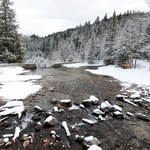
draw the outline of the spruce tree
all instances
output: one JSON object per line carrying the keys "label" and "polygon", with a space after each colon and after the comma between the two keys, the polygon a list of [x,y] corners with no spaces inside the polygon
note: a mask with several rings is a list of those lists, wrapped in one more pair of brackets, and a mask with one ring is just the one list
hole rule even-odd
{"label": "spruce tree", "polygon": [[21,48],[20,40],[20,36],[17,31],[18,27],[18,24],[16,23],[15,14],[15,10],[13,9],[12,8],[13,3],[8,0],[0,0],[0,62],[3,63],[11,63],[22,62],[23,58],[23,51]]}

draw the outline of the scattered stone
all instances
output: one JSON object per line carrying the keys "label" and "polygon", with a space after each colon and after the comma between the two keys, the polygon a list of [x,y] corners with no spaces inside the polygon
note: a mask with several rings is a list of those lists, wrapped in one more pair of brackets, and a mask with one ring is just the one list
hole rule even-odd
{"label": "scattered stone", "polygon": [[75,137],[75,141],[79,142],[83,142],[83,141],[85,137],[83,136],[76,135]]}
{"label": "scattered stone", "polygon": [[79,107],[83,109],[85,108],[83,104],[80,104]]}
{"label": "scattered stone", "polygon": [[149,122],[150,120],[145,114],[139,113],[137,114],[137,118],[138,118],[144,121]]}
{"label": "scattered stone", "polygon": [[98,98],[93,95],[90,96],[90,101],[95,105],[97,105],[99,102]]}
{"label": "scattered stone", "polygon": [[93,110],[93,115],[97,116],[101,115],[105,115],[105,113],[99,109],[97,108]]}
{"label": "scattered stone", "polygon": [[37,124],[35,126],[35,131],[38,132],[41,130],[42,126],[43,125],[39,122],[37,122]]}
{"label": "scattered stone", "polygon": [[49,116],[44,122],[44,126],[47,127],[51,127],[57,124],[57,121],[55,117],[51,116]]}
{"label": "scattered stone", "polygon": [[124,117],[124,116],[120,111],[117,111],[113,112],[113,117],[119,119],[123,119]]}
{"label": "scattered stone", "polygon": [[132,113],[128,112],[127,111],[126,115],[129,116],[133,117],[134,115]]}
{"label": "scattered stone", "polygon": [[113,105],[113,109],[116,111],[119,110],[117,111],[122,111],[122,108],[121,107],[117,105]]}
{"label": "scattered stone", "polygon": [[58,68],[62,67],[62,64],[60,63],[56,64],[53,64],[52,67],[54,68]]}
{"label": "scattered stone", "polygon": [[25,148],[29,146],[30,144],[30,140],[27,140],[23,142],[23,147]]}
{"label": "scattered stone", "polygon": [[36,64],[23,64],[22,67],[27,70],[36,70],[37,68]]}
{"label": "scattered stone", "polygon": [[54,87],[49,87],[49,89],[47,89],[51,92],[54,92],[54,90],[55,92]]}
{"label": "scattered stone", "polygon": [[59,102],[55,99],[51,99],[53,100],[50,100],[50,104],[51,103],[55,105]]}
{"label": "scattered stone", "polygon": [[59,135],[57,135],[55,131],[51,131],[50,134],[50,136],[56,139],[56,141],[60,141],[60,139]]}
{"label": "scattered stone", "polygon": [[143,100],[139,99],[134,99],[133,102],[137,104],[141,104]]}
{"label": "scattered stone", "polygon": [[123,99],[128,97],[125,95],[118,95],[117,94],[116,99],[120,101],[124,101],[125,100]]}
{"label": "scattered stone", "polygon": [[11,140],[10,142],[9,140],[5,145],[5,147],[10,147],[12,144]]}
{"label": "scattered stone", "polygon": [[41,107],[37,106],[35,106],[34,109],[36,112],[43,112],[44,111]]}
{"label": "scattered stone", "polygon": [[24,141],[29,140],[33,137],[32,136],[28,134],[25,134],[19,138],[21,139],[19,140]]}
{"label": "scattered stone", "polygon": [[72,103],[70,99],[63,99],[65,100],[60,100],[59,104],[61,104],[59,105],[67,108],[72,106]]}
{"label": "scattered stone", "polygon": [[40,121],[41,119],[41,117],[37,115],[36,115],[32,117],[32,120],[36,121]]}
{"label": "scattered stone", "polygon": [[6,143],[9,142],[9,138],[4,138],[4,142]]}
{"label": "scattered stone", "polygon": [[2,127],[6,128],[11,127],[11,123],[7,122],[9,121],[5,121],[2,123]]}
{"label": "scattered stone", "polygon": [[68,126],[66,121],[64,121],[63,120],[62,125],[66,132],[67,136],[71,136]]}
{"label": "scattered stone", "polygon": [[134,103],[127,99],[124,99],[124,103],[125,102],[137,107],[138,105]]}
{"label": "scattered stone", "polygon": [[92,104],[91,100],[89,99],[85,99],[87,100],[83,100],[82,105],[83,103],[84,107],[89,108]]}
{"label": "scattered stone", "polygon": [[98,118],[99,121],[105,121],[107,119],[105,118],[101,115],[99,115]]}
{"label": "scattered stone", "polygon": [[88,150],[102,150],[102,148],[96,145],[93,145],[89,147]]}
{"label": "scattered stone", "polygon": [[89,137],[85,137],[83,143],[84,146],[88,148],[93,145],[97,145],[101,144],[100,140],[99,140],[96,138],[92,136],[87,136]]}
{"label": "scattered stone", "polygon": [[129,97],[132,99],[140,99],[141,97],[139,92],[137,92],[133,94]]}
{"label": "scattered stone", "polygon": [[15,135],[11,134],[5,134],[4,133],[3,138],[13,137]]}
{"label": "scattered stone", "polygon": [[53,107],[53,112],[59,112],[59,110],[57,106]]}
{"label": "scattered stone", "polygon": [[95,124],[96,122],[97,121],[93,121],[89,119],[83,118],[82,121],[91,125]]}
{"label": "scattered stone", "polygon": [[100,106],[100,109],[104,112],[106,113],[110,111],[110,109],[111,111],[113,107],[112,106],[108,101],[104,101],[106,102],[102,102]]}
{"label": "scattered stone", "polygon": [[106,108],[112,108],[112,105],[107,101],[103,102],[102,102],[100,107],[101,107],[102,110]]}

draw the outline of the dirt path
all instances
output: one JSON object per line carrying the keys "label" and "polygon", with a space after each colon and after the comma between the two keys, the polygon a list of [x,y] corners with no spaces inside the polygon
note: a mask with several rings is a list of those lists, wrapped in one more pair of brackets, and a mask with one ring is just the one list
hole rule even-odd
{"label": "dirt path", "polygon": [[96,96],[101,101],[105,100],[103,99],[109,99],[107,100],[113,101],[116,95],[119,91],[121,87],[120,86],[119,82],[114,80],[113,78],[105,76],[98,76],[84,71],[84,69],[70,69],[63,67],[58,69],[48,68],[34,71],[33,73],[42,75],[43,77],[42,79],[38,81],[38,85],[39,84],[43,87],[41,91],[40,91],[36,94],[27,98],[25,101],[31,102],[30,107],[37,105],[41,106],[43,108],[47,109],[47,110],[52,108],[54,106],[52,105],[51,105],[50,101],[54,99],[58,100],[58,101],[62,99],[71,99],[74,103],[78,104],[82,101],[89,98],[91,94],[92,95]]}

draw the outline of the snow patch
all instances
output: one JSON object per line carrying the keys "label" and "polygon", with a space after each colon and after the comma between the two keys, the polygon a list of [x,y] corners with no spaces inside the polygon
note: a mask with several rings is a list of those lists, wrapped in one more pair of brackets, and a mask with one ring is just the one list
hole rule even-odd
{"label": "snow patch", "polygon": [[104,62],[102,61],[97,64],[88,64],[87,62],[83,63],[76,63],[66,64],[62,65],[65,67],[72,68],[80,68],[81,67],[94,66],[92,67],[96,66],[100,66],[104,65]]}
{"label": "snow patch", "polygon": [[117,66],[113,65],[106,66],[100,67],[97,69],[96,70],[86,69],[86,71],[88,71],[94,74],[101,75],[113,76],[115,78],[123,82],[133,84],[133,83],[141,85],[149,85],[150,87],[150,79],[149,81],[150,72],[148,67],[149,65],[147,61],[137,60],[137,68],[127,69],[123,69]]}
{"label": "snow patch", "polygon": [[18,99],[23,99],[27,97],[27,96],[36,92],[42,87],[34,84],[33,81],[35,81],[41,78],[41,76],[39,75],[27,75],[23,74],[30,71],[29,70],[25,70],[21,67],[0,67],[0,97],[5,100]]}
{"label": "snow patch", "polygon": [[25,110],[24,105],[22,101],[10,101],[8,102],[4,105],[0,107],[0,116],[4,116],[14,114],[18,114],[18,118],[20,118],[22,114],[23,111]]}

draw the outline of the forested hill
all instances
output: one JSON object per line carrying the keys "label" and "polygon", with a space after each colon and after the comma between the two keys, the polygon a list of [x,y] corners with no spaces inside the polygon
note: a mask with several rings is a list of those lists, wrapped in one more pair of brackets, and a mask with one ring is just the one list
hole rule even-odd
{"label": "forested hill", "polygon": [[66,62],[70,61],[79,62],[84,62],[95,63],[103,59],[107,63],[113,63],[117,64],[128,63],[135,57],[149,58],[150,54],[150,13],[137,12],[127,11],[126,13],[118,15],[114,12],[112,17],[108,18],[107,13],[101,21],[98,16],[94,23],[87,22],[82,26],[78,26],[73,29],[69,29],[65,31],[52,34],[45,37],[40,37],[33,35],[28,38],[23,38],[23,42],[22,44],[26,51],[25,61],[29,63],[35,63],[41,66],[49,66],[54,63],[61,62]]}

